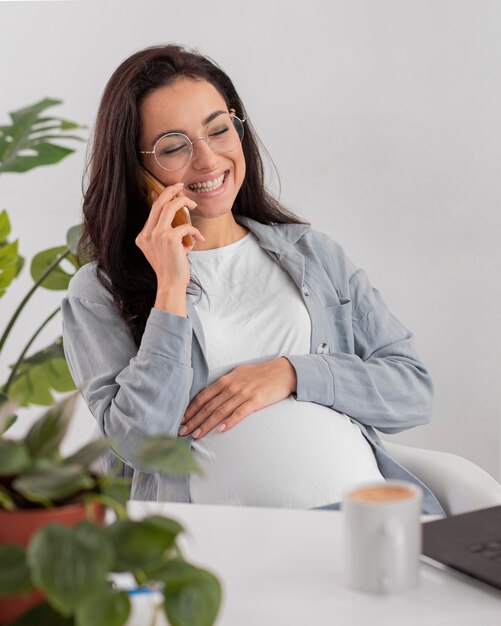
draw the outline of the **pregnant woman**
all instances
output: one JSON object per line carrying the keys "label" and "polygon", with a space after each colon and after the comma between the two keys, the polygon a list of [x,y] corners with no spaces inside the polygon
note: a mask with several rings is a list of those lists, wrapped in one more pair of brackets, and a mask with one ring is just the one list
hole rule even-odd
{"label": "pregnant woman", "polygon": [[[108,81],[97,116],[83,208],[84,226],[81,248],[92,261],[77,271],[63,305],[64,345],[72,374],[103,434],[114,439],[114,452],[107,457],[109,470],[118,456],[133,479],[131,497],[137,499],[299,508],[313,508],[338,502],[345,488],[366,481],[402,478],[422,484],[387,454],[374,429],[390,434],[428,421],[431,415],[432,383],[415,350],[412,334],[393,317],[365,274],[346,257],[341,247],[280,205],[265,189],[257,140],[242,102],[228,76],[210,59],[180,46],[168,45],[140,50],[122,63]],[[155,434],[186,438],[204,474],[175,478],[148,473],[134,455],[139,441]],[[164,185],[147,196],[139,178],[142,167]],[[439,503],[424,485],[424,512],[442,512]],[[188,208],[192,223],[172,224],[177,210]]]}

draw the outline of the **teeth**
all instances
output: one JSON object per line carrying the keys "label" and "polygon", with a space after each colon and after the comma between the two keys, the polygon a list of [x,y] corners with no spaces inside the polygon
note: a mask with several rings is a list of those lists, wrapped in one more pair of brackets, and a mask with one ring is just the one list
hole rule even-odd
{"label": "teeth", "polygon": [[210,181],[206,181],[192,184],[188,185],[189,189],[198,193],[201,193],[214,190],[220,187],[224,180],[224,174],[217,178]]}

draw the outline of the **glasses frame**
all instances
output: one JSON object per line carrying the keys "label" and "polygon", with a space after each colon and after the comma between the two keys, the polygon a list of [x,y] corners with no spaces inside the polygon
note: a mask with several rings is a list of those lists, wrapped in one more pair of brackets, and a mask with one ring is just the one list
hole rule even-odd
{"label": "glasses frame", "polygon": [[[243,132],[245,127],[243,125],[246,120],[245,115],[242,119],[237,116],[234,109],[230,109],[230,111],[221,113],[205,126],[205,131],[203,136],[196,137],[192,140],[186,135],[183,133],[167,133],[158,138],[153,147],[153,150],[149,151],[139,150],[139,154],[151,154],[154,156],[155,160],[160,167],[166,171],[173,172],[178,171],[186,167],[191,160],[194,152],[193,145],[197,140],[203,140],[214,152],[224,154],[232,151],[233,149],[222,151],[215,149],[210,142],[209,138],[207,136],[207,127],[220,117],[222,115],[230,115],[231,118],[236,118],[241,122]],[[186,164],[174,170],[165,168],[159,161],[156,154],[156,148],[159,142],[163,140],[166,136],[174,135],[184,137],[190,145],[189,146],[189,157]],[[244,134],[239,140],[242,142]]]}

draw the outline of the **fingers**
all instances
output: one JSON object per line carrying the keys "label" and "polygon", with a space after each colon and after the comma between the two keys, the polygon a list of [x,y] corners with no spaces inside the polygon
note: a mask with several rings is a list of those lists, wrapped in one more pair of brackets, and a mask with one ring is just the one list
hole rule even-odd
{"label": "fingers", "polygon": [[[184,225],[177,226],[174,230],[179,238],[183,240],[186,235],[190,235],[197,241],[205,241],[205,237],[201,233],[199,230],[190,224],[182,224]],[[192,248],[195,244],[194,242],[190,247],[188,248]]]}
{"label": "fingers", "polygon": [[[207,387],[194,398],[186,410],[185,414],[181,423],[179,434],[184,435],[188,435],[196,431],[201,424],[212,416],[217,411],[216,418],[212,422],[212,427],[227,415],[229,410],[232,410],[238,406],[239,402],[234,400],[233,394],[229,393],[222,382],[221,378],[214,383]],[[229,404],[233,399],[233,404]]]}
{"label": "fingers", "polygon": [[136,245],[144,251],[145,247],[150,245],[153,240],[165,240],[165,237],[174,237],[178,242],[182,243],[186,252],[190,251],[197,241],[203,241],[205,240],[201,233],[189,223],[184,223],[184,215],[180,231],[178,226],[173,225],[181,221],[175,219],[176,213],[181,210],[186,211],[185,207],[195,208],[197,206],[195,202],[180,194],[181,185],[175,185],[165,189],[157,198],[153,204],[148,220],[142,230],[136,238]]}
{"label": "fingers", "polygon": [[241,405],[227,418],[219,425],[218,429],[220,432],[228,430],[257,410],[256,406],[249,400]]}
{"label": "fingers", "polygon": [[242,403],[238,398],[232,398],[216,408],[210,406],[204,411],[205,407],[190,420],[189,420],[179,429],[179,436],[185,436],[192,435],[194,439],[199,439],[217,427],[220,432],[228,430],[256,410],[254,403],[250,400]]}
{"label": "fingers", "polygon": [[[207,411],[207,407],[210,401],[221,393],[224,388],[224,377],[222,377],[214,382],[199,393],[192,401],[186,410],[182,422],[183,425],[197,413],[201,410]],[[220,404],[227,399],[226,398],[220,402]]]}
{"label": "fingers", "polygon": [[174,216],[177,211],[185,206],[192,209],[196,208],[197,204],[192,200],[188,198],[181,193],[184,185],[183,183],[178,183],[165,188],[163,192],[158,196],[152,191],[152,197],[156,197],[152,205],[148,219],[145,224],[143,231],[144,235],[149,235],[157,225],[163,226],[171,224]]}
{"label": "fingers", "polygon": [[[158,228],[165,229],[171,226],[174,228],[179,225],[190,221],[189,210],[196,208],[197,204],[183,195],[179,194],[167,204],[163,208],[160,214],[156,225]],[[188,210],[188,216],[184,215]],[[179,210],[182,212],[178,214]]]}
{"label": "fingers", "polygon": [[196,438],[210,431],[232,413],[238,406],[238,401],[236,404],[233,398],[225,402],[217,399],[205,406],[181,427],[179,434],[182,434],[183,436],[192,434]]}
{"label": "fingers", "polygon": [[172,200],[183,188],[183,183],[177,183],[177,184],[166,187],[159,197],[153,190],[150,197],[155,198],[150,210],[148,218],[142,231],[148,231],[153,229],[158,221],[158,219],[166,202]]}
{"label": "fingers", "polygon": [[251,392],[246,385],[234,380],[235,376],[234,371],[221,377],[197,395],[188,406],[179,431],[179,435],[184,436],[191,435],[196,439],[202,437],[217,426],[220,431],[226,430],[260,407],[259,400],[256,394]]}

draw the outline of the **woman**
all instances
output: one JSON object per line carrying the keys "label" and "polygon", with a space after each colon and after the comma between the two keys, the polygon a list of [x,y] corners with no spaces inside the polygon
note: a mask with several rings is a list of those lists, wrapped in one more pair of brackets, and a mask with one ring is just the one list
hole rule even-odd
{"label": "woman", "polygon": [[[433,386],[414,349],[412,335],[391,315],[363,272],[345,256],[340,246],[283,208],[264,188],[262,164],[253,130],[231,80],[214,62],[195,52],[174,45],[153,47],[136,53],[120,65],[106,87],[97,117],[90,163],[90,178],[84,201],[84,231],[82,246],[93,261],[75,275],[63,305],[65,351],[76,384],[87,385],[83,395],[103,434],[114,438],[114,451],[133,477],[131,498],[307,508],[338,502],[343,490],[353,484],[392,477],[418,481],[387,455],[374,429],[392,433],[429,421]],[[146,472],[134,453],[143,437],[157,434],[185,437],[205,474],[173,479]],[[141,166],[163,183],[165,190],[146,198],[140,179]],[[442,512],[433,494],[425,488],[424,511]],[[187,206],[192,224],[172,225],[174,214]]]}

